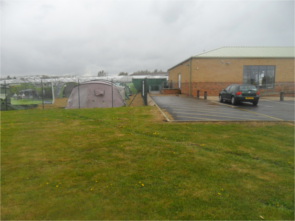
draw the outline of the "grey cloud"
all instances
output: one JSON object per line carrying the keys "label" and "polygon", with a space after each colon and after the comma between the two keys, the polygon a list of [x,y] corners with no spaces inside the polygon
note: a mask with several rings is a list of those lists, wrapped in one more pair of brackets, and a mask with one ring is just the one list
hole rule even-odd
{"label": "grey cloud", "polygon": [[95,75],[98,71],[103,69],[110,74],[117,74],[122,71],[131,73],[138,70],[147,69],[151,70],[158,69],[166,70],[180,61],[203,51],[212,49],[227,45],[258,46],[287,46],[294,45],[294,1],[272,1],[260,0],[256,1],[236,0],[221,1],[203,0],[146,0],[142,1],[134,0],[45,0],[41,1],[29,0],[1,0],[1,30],[2,34],[1,47],[1,75],[20,75],[45,73],[50,74],[65,74],[69,73]]}

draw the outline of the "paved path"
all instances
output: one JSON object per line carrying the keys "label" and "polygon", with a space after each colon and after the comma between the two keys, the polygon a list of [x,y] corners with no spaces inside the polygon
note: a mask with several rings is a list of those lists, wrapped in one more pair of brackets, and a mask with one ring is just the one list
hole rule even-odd
{"label": "paved path", "polygon": [[230,104],[223,103],[219,103],[216,99],[212,100],[206,100],[180,96],[153,96],[152,98],[155,102],[161,109],[165,110],[170,113],[174,121],[294,121],[294,100],[285,101],[281,101],[283,102],[272,100],[260,99],[258,106],[253,106],[252,104],[244,103],[235,106]]}

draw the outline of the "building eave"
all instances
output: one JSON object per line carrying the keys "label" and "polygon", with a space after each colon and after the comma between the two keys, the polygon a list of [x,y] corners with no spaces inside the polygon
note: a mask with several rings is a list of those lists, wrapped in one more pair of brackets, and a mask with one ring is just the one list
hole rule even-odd
{"label": "building eave", "polygon": [[192,59],[295,59],[295,57],[249,57],[251,56],[247,57],[246,56],[242,57],[238,57],[224,56],[226,57],[219,56],[207,57],[197,56],[193,56],[189,58],[168,69],[168,72],[173,69],[191,60]]}
{"label": "building eave", "polygon": [[187,62],[194,58],[195,57],[190,57],[185,60],[181,62],[176,65],[175,65],[172,67],[168,69],[168,72],[178,66],[182,65]]}

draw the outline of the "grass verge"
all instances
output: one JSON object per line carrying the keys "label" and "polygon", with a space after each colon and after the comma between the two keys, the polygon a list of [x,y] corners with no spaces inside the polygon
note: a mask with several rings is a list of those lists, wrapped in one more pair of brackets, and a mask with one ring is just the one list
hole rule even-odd
{"label": "grass verge", "polygon": [[1,191],[2,195],[1,216],[3,220],[15,219],[20,220],[98,220],[109,219],[124,220],[141,219],[150,220],[155,219],[250,220],[266,219],[271,220],[294,220],[294,126],[282,123],[164,123],[154,107],[124,107],[111,109],[51,110],[33,110],[2,112],[1,127]]}

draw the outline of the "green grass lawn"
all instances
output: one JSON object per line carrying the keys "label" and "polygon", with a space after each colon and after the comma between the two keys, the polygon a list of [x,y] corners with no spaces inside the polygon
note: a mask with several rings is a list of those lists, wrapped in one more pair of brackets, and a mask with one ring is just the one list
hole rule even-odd
{"label": "green grass lawn", "polygon": [[[11,104],[14,105],[24,105],[33,104],[37,104],[42,105],[42,101],[42,100],[25,99],[15,100],[17,99],[11,99]],[[47,99],[43,101],[45,103],[51,102],[52,100]]]}
{"label": "green grass lawn", "polygon": [[123,107],[110,109],[59,110],[33,110],[1,112],[1,220],[115,220],[193,219],[210,220],[294,220],[294,125],[279,123],[167,123],[161,120],[155,107]]}

